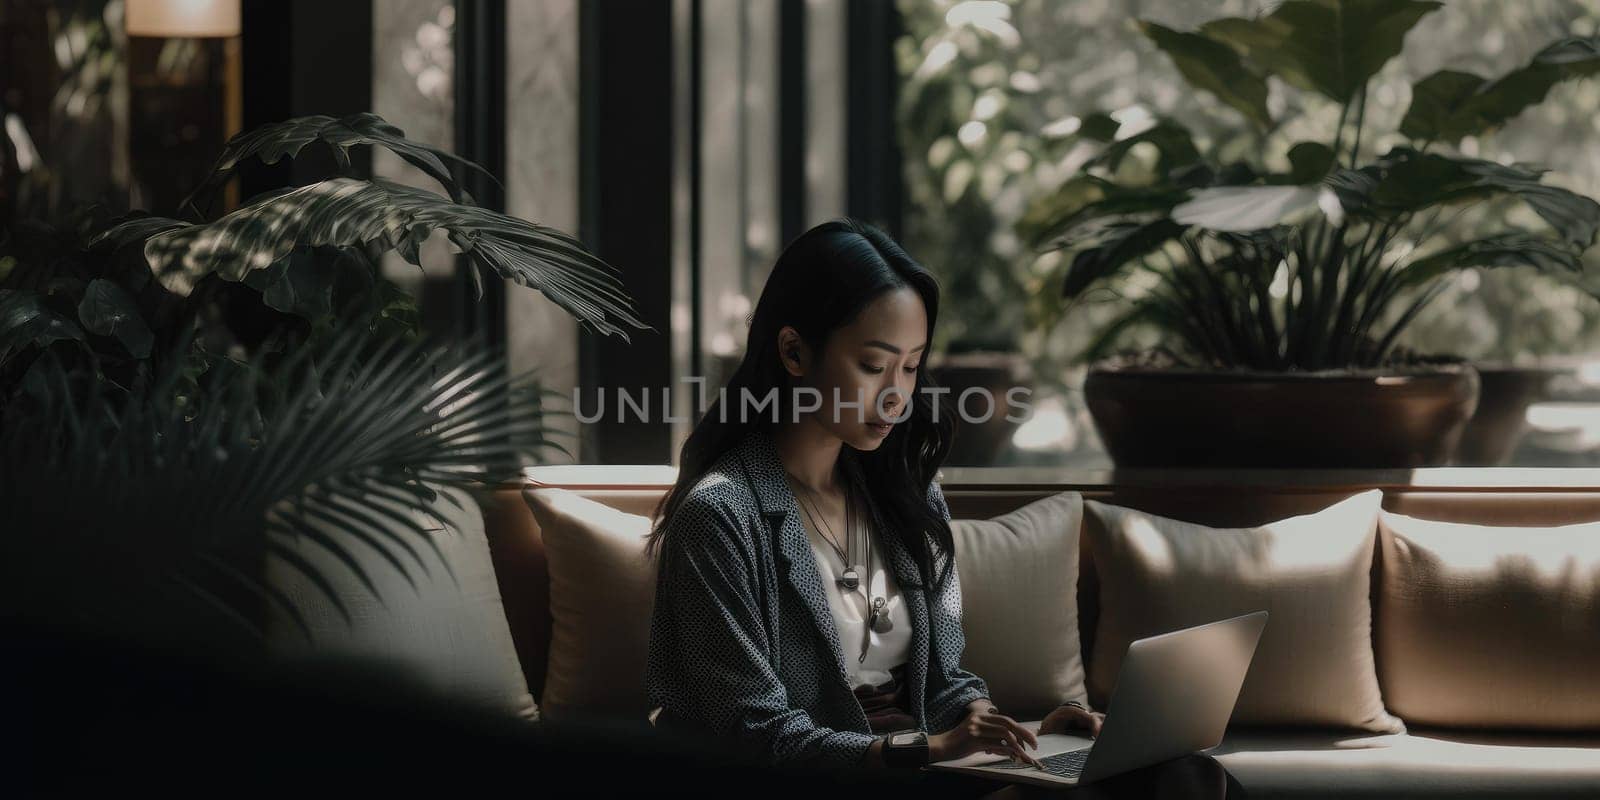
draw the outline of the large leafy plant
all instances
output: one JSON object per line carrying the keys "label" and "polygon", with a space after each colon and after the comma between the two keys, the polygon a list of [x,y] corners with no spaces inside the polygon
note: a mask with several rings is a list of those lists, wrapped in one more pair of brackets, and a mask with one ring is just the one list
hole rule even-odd
{"label": "large leafy plant", "polygon": [[531,375],[512,379],[496,366],[493,355],[461,344],[446,346],[348,327],[254,368],[211,371],[189,392],[180,392],[184,359],[164,358],[149,380],[124,391],[83,374],[50,352],[35,369],[41,389],[16,399],[0,425],[0,505],[7,509],[5,533],[0,539],[0,616],[11,622],[69,626],[98,634],[205,643],[230,655],[253,652],[275,614],[308,628],[295,603],[262,576],[269,557],[306,576],[350,619],[328,579],[291,544],[299,538],[326,549],[376,593],[359,551],[370,548],[409,580],[431,568],[423,553],[440,550],[436,537],[457,535],[414,513],[432,510],[443,487],[469,487],[506,478],[546,443],[548,410]]}
{"label": "large leafy plant", "polygon": [[[1465,268],[1520,266],[1575,279],[1600,227],[1600,203],[1543,181],[1544,169],[1469,157],[1457,150],[1462,138],[1491,131],[1540,101],[1556,83],[1600,72],[1600,38],[1570,38],[1551,43],[1523,66],[1495,79],[1445,69],[1418,81],[1398,134],[1409,141],[1368,159],[1364,153],[1367,96],[1374,74],[1401,51],[1407,32],[1441,4],[1416,0],[1288,0],[1263,17],[1217,19],[1185,32],[1144,21],[1140,27],[1193,87],[1209,93],[1261,131],[1281,124],[1268,112],[1269,77],[1338,104],[1338,121],[1328,141],[1298,141],[1287,150],[1288,172],[1270,172],[1258,161],[1220,162],[1203,154],[1184,125],[1164,118],[1129,136],[1103,115],[1087,116],[1078,136],[1104,143],[1101,154],[1055,192],[1034,202],[1019,228],[1039,249],[1068,251],[1060,278],[1064,297],[1075,304],[1097,287],[1138,285],[1144,292],[1084,350],[1089,359],[1108,355],[1132,330],[1153,328],[1162,335],[1162,349],[1179,362],[1209,367],[1273,370],[1373,367],[1401,361],[1400,335],[1445,288],[1444,276]],[[1123,168],[1136,147],[1155,154],[1147,174]]]}
{"label": "large leafy plant", "polygon": [[[185,387],[193,386],[193,376],[226,360],[287,350],[344,325],[413,335],[420,325],[415,302],[381,274],[381,258],[391,251],[422,268],[421,244],[439,231],[465,256],[481,292],[482,273],[536,289],[594,331],[627,339],[625,327],[646,328],[617,279],[617,272],[564,232],[477,206],[456,176],[480,168],[447,152],[412,140],[373,113],[343,117],[311,116],[264,126],[230,140],[211,174],[182,205],[190,218],[167,218],[138,212],[116,220],[101,219],[90,208],[49,224],[28,223],[0,238],[0,388],[39,385],[27,372],[46,349],[125,388],[141,376],[147,379],[154,360],[181,337],[193,344],[179,356],[191,362]],[[337,173],[310,184],[271,192],[225,214],[207,213],[216,194],[248,159],[272,164],[316,146],[332,154]],[[352,174],[352,148],[385,147],[438,182],[444,194]]]}
{"label": "large leafy plant", "polygon": [[[418,556],[442,534],[427,522],[441,487],[470,487],[510,478],[550,442],[544,391],[531,376],[511,377],[497,355],[475,344],[439,345],[421,336],[412,300],[382,277],[378,259],[392,251],[420,266],[420,243],[442,230],[478,271],[536,289],[599,333],[627,336],[622,326],[644,328],[614,270],[565,233],[476,206],[455,176],[476,166],[407,138],[373,114],[343,118],[311,117],[268,126],[230,141],[213,174],[184,205],[192,220],[137,214],[106,221],[89,208],[53,225],[28,223],[6,233],[0,248],[0,506],[8,510],[0,547],[0,618],[211,644],[258,641],[270,611],[295,616],[295,604],[262,579],[264,559],[277,558],[327,590],[327,578],[284,542],[294,536],[322,546],[373,588],[352,548],[369,547],[405,575],[428,567]],[[211,217],[207,200],[248,157],[273,163],[315,144],[331,149],[341,174],[253,199],[234,211]],[[351,147],[386,147],[440,182],[444,195],[348,174]]]}

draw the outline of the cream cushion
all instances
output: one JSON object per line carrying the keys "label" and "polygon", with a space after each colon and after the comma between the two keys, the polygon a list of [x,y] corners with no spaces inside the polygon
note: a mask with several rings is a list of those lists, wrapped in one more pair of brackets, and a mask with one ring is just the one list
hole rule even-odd
{"label": "cream cushion", "polygon": [[1336,726],[1388,733],[1403,731],[1402,723],[1385,711],[1374,664],[1369,588],[1381,491],[1373,490],[1345,499],[1321,511],[1250,528],[1212,528],[1089,500],[1085,533],[1098,588],[1099,611],[1088,671],[1088,691],[1096,707],[1106,704],[1127,646],[1138,638],[1264,609],[1270,614],[1234,711],[1234,724]]}
{"label": "cream cushion", "polygon": [[656,581],[656,565],[644,555],[645,538],[651,528],[648,517],[620,511],[569,490],[554,488],[528,488],[523,494],[544,538],[550,582],[551,639],[541,709],[544,718],[615,717],[645,722],[649,709],[643,686]]}
{"label": "cream cushion", "polygon": [[1409,722],[1442,726],[1600,730],[1600,522],[1550,527],[1497,527],[1425,520],[1386,512],[1380,516],[1381,590],[1377,603],[1376,634],[1382,685],[1390,708]]}
{"label": "cream cushion", "polygon": [[1080,645],[1076,594],[1079,556],[1079,532],[1083,511],[1082,496],[1076,492],[1064,492],[1035,501],[1011,512],[985,520],[956,519],[951,522],[962,589],[962,625],[966,643],[961,666],[986,681],[992,699],[1002,712],[1017,719],[1039,719],[1065,700],[1086,701],[1085,675]]}
{"label": "cream cushion", "polygon": [[[405,569],[404,573],[367,541],[312,515],[307,522],[346,551],[372,582],[376,595],[344,561],[307,537],[282,541],[283,546],[310,564],[331,587],[339,605],[302,572],[278,556],[269,555],[265,565],[265,582],[282,593],[304,620],[310,636],[286,612],[275,613],[269,621],[268,638],[276,651],[287,656],[348,656],[385,662],[434,688],[473,703],[529,719],[540,716],[516,656],[489,550],[480,506],[461,489],[440,489],[431,513],[420,512],[384,498],[369,497],[368,503],[414,518],[430,529],[437,552],[422,541],[412,541],[421,565],[396,544],[388,547]],[[340,604],[351,615],[348,623],[338,609]],[[291,513],[283,505],[273,513]],[[402,529],[394,531],[403,536],[415,535]]]}

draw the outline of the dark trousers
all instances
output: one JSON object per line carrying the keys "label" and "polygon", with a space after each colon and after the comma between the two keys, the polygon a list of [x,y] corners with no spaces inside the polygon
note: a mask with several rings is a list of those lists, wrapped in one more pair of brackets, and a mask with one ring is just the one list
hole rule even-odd
{"label": "dark trousers", "polygon": [[910,795],[920,799],[947,798],[954,800],[965,798],[982,798],[1009,787],[1007,783],[973,775],[941,771],[921,771],[917,777],[918,786],[912,790],[916,794]]}

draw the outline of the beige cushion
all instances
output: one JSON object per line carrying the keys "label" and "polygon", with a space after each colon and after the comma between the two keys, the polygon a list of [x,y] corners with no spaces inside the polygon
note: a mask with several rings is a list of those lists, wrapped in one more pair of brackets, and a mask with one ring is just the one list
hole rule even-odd
{"label": "beige cushion", "polygon": [[1078,627],[1077,584],[1082,497],[1078,492],[1062,492],[988,520],[952,520],[956,556],[961,574],[963,625],[966,643],[961,665],[987,682],[992,698],[1002,711],[1017,719],[1038,719],[1065,700],[1087,701]]}
{"label": "beige cushion", "polygon": [[1089,666],[1088,689],[1095,706],[1106,703],[1127,647],[1134,639],[1264,609],[1270,614],[1231,720],[1243,724],[1341,726],[1379,732],[1398,732],[1404,727],[1386,712],[1376,676],[1371,640],[1370,577],[1381,491],[1371,489],[1319,511],[1252,528],[1212,528],[1089,500],[1085,532],[1099,589],[1099,612]]}
{"label": "beige cushion", "polygon": [[1380,676],[1390,708],[1411,723],[1451,726],[1600,730],[1600,522],[1549,527],[1496,527],[1425,520],[1386,512],[1380,517],[1381,585],[1376,621]]}
{"label": "beige cushion", "polygon": [[644,556],[644,542],[650,528],[649,518],[617,510],[572,491],[556,488],[529,488],[523,493],[539,526],[546,550],[550,580],[551,637],[546,680],[541,698],[541,711],[547,719],[570,719],[580,717],[616,717],[645,721],[650,707],[643,687],[656,580],[656,564]]}
{"label": "beige cushion", "polygon": [[[423,541],[411,541],[422,562],[421,566],[397,544],[387,546],[405,569],[403,573],[368,542],[317,517],[307,515],[308,524],[327,535],[349,554],[378,590],[375,595],[343,560],[308,538],[283,541],[283,545],[309,563],[329,584],[352,620],[348,624],[331,598],[303,573],[278,556],[268,556],[265,568],[266,582],[281,591],[304,619],[311,633],[309,640],[288,613],[275,613],[269,624],[269,640],[281,654],[351,656],[385,661],[429,685],[472,702],[535,720],[539,715],[516,656],[489,551],[482,514],[475,500],[459,489],[441,490],[432,515],[410,510],[391,500],[374,497],[368,503],[414,517],[435,531],[432,538],[444,560]],[[415,532],[395,531],[406,537]]]}

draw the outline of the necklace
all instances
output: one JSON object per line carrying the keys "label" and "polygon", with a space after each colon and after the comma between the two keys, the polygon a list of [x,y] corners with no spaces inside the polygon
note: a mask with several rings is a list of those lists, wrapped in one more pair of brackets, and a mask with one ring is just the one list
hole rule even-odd
{"label": "necklace", "polygon": [[[866,575],[870,576],[875,559],[869,531],[859,531],[860,526],[857,521],[854,482],[847,480],[845,498],[846,550],[840,550],[831,527],[824,518],[819,526],[820,512],[812,513],[816,502],[811,498],[810,507],[803,501],[800,506],[816,531],[824,536],[830,547],[839,557],[845,568],[837,583],[852,593],[860,588],[862,571],[850,558],[857,548],[858,532],[866,551]],[[862,595],[870,605],[868,624],[863,626],[863,644],[858,662],[863,662],[870,646],[871,632],[886,633],[895,627],[889,615],[886,596],[873,597],[869,589],[862,589]],[[792,476],[787,475],[792,484],[800,487],[803,496],[815,495],[811,490]]]}
{"label": "necklace", "polygon": [[[888,633],[894,626],[887,609],[887,595],[874,597],[868,592],[863,593],[870,603],[869,621],[865,628],[862,652],[858,662],[864,662],[870,642],[870,632]],[[872,566],[874,553],[871,540],[871,529],[861,531],[861,540],[867,552],[869,581],[872,574]],[[851,509],[854,505],[853,483],[849,496]],[[852,521],[856,520],[853,510],[849,517]]]}
{"label": "necklace", "polygon": [[[811,522],[813,528],[822,534],[825,529],[824,539],[839,557],[845,568],[839,583],[849,590],[854,590],[859,582],[859,574],[852,562],[848,552],[837,544],[837,536],[824,517],[819,525],[818,518],[823,516],[819,512],[813,513],[815,502],[813,498],[808,509],[806,501],[801,503],[802,510]],[[849,507],[847,502],[846,509],[846,528],[847,532],[846,547],[851,549],[852,541],[849,537]],[[790,475],[793,484],[799,486],[805,495],[812,495],[811,490]]]}

